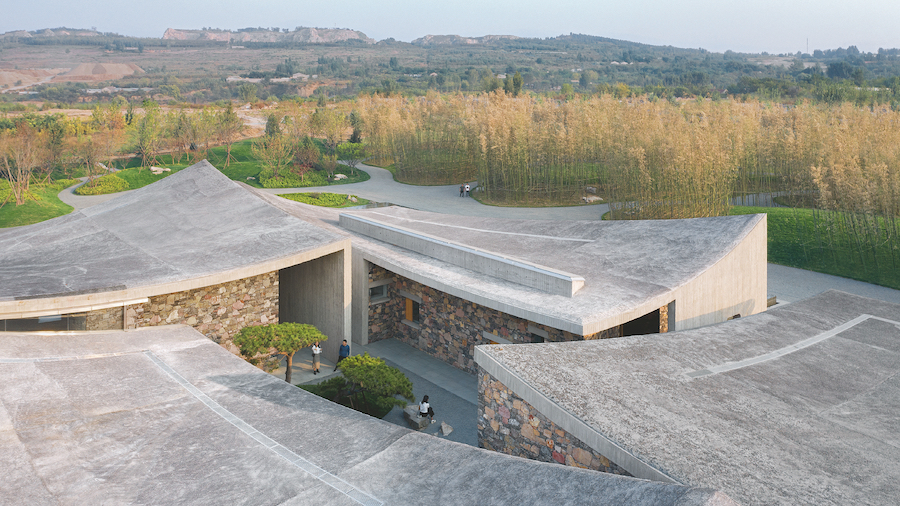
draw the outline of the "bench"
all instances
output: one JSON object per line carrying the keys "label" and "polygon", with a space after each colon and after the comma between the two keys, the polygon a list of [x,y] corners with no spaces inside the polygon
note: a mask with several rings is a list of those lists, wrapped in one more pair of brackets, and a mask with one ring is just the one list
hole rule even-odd
{"label": "bench", "polygon": [[425,417],[419,416],[419,408],[418,404],[412,404],[405,407],[404,412],[404,418],[412,429],[417,430],[422,430],[430,425],[430,420],[426,415]]}

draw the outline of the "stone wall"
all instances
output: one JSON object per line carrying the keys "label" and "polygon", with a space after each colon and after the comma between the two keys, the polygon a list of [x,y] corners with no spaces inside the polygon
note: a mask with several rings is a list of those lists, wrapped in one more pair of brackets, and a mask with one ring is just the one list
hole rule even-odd
{"label": "stone wall", "polygon": [[124,328],[123,317],[123,307],[119,306],[115,307],[90,311],[85,314],[85,330],[93,331],[96,330],[121,330]]}
{"label": "stone wall", "polygon": [[525,458],[547,462],[554,462],[566,465],[629,476],[629,473],[608,459],[562,429],[488,373],[479,367],[478,380],[479,409],[477,424],[479,446],[483,448]]}
{"label": "stone wall", "polygon": [[[402,297],[397,293],[393,283],[386,285],[387,300],[381,302],[369,303],[368,310],[368,339],[369,343],[393,337],[397,326],[404,310],[404,302]],[[370,283],[392,278],[395,274],[375,264],[369,263],[369,272],[368,279]],[[368,290],[365,294],[368,298]]]}
{"label": "stone wall", "polygon": [[165,295],[154,296],[146,303],[127,306],[125,310],[125,329],[171,324],[184,324],[192,326],[212,340],[224,346],[232,352],[237,352],[230,339],[241,329],[246,326],[278,323],[279,307],[279,277],[277,271],[267,273],[217,285]]}
{"label": "stone wall", "polygon": [[[474,346],[491,342],[484,337],[484,332],[514,343],[530,343],[535,341],[528,326],[537,328],[547,334],[545,340],[550,342],[619,337],[620,326],[589,336],[583,336],[542,325],[473,303],[426,286],[376,266],[374,270],[370,268],[370,281],[376,281],[393,275],[394,280],[388,287],[389,302],[369,305],[369,342],[393,336],[431,355],[472,374],[476,374],[476,365],[474,361]],[[405,302],[401,290],[421,298],[419,325],[404,323]]]}

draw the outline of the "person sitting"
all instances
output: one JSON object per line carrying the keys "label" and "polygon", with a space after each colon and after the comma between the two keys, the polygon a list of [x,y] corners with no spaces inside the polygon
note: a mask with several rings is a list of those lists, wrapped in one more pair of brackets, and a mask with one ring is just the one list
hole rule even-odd
{"label": "person sitting", "polygon": [[419,408],[419,416],[423,418],[426,417],[431,417],[431,424],[435,423],[434,416],[434,411],[431,407],[428,401],[430,396],[425,395],[420,403]]}

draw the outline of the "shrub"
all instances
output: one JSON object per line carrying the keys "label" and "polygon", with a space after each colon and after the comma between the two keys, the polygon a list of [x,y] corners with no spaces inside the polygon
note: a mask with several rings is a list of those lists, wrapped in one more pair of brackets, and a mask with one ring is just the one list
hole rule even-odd
{"label": "shrub", "polygon": [[94,179],[93,184],[88,183],[76,189],[74,193],[80,195],[97,195],[113,193],[129,190],[130,188],[128,182],[114,174],[110,174]]}
{"label": "shrub", "polygon": [[304,187],[325,186],[328,184],[325,173],[318,171],[313,171],[306,173],[302,181],[300,176],[288,171],[283,171],[278,177],[274,177],[272,169],[264,169],[259,173],[258,178],[261,184],[265,188],[291,188]]}
{"label": "shrub", "polygon": [[284,194],[279,196],[287,199],[311,205],[327,207],[343,207],[348,201],[348,196],[343,194],[325,193],[296,193],[294,194]]}

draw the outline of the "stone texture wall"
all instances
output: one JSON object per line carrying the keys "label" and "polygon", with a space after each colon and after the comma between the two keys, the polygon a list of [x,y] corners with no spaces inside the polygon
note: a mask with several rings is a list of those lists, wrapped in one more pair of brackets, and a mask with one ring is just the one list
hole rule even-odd
{"label": "stone texture wall", "polygon": [[486,449],[535,460],[550,462],[622,475],[631,476],[628,472],[562,429],[488,373],[479,367],[478,378],[479,410],[477,424],[479,446]]}
{"label": "stone texture wall", "polygon": [[[431,355],[472,374],[476,374],[476,365],[474,361],[474,346],[490,342],[482,336],[485,332],[515,343],[529,343],[534,341],[528,328],[530,324],[548,333],[546,340],[552,342],[617,337],[621,334],[619,326],[587,337],[542,325],[473,303],[426,286],[378,267],[370,272],[370,281],[385,279],[376,276],[393,276],[396,280],[388,286],[389,302],[369,305],[369,342],[393,336]],[[421,297],[419,326],[412,326],[404,323],[405,301],[400,290]]]}
{"label": "stone texture wall", "polygon": [[[393,337],[398,323],[403,314],[404,304],[403,298],[397,294],[393,283],[386,285],[386,293],[390,299],[376,303],[370,303],[368,309],[368,342],[373,342]],[[391,278],[395,274],[375,264],[369,263],[369,269],[368,282],[373,282]]]}
{"label": "stone texture wall", "polygon": [[123,307],[119,306],[110,308],[90,311],[85,314],[85,330],[93,331],[96,330],[121,330],[124,328],[123,323]]}
{"label": "stone texture wall", "polygon": [[231,338],[241,329],[246,326],[278,323],[279,305],[279,278],[277,270],[263,274],[230,282],[182,292],[151,297],[148,303],[132,305],[125,308],[126,329],[171,324],[185,324],[191,326],[236,354],[237,350],[231,343]]}

